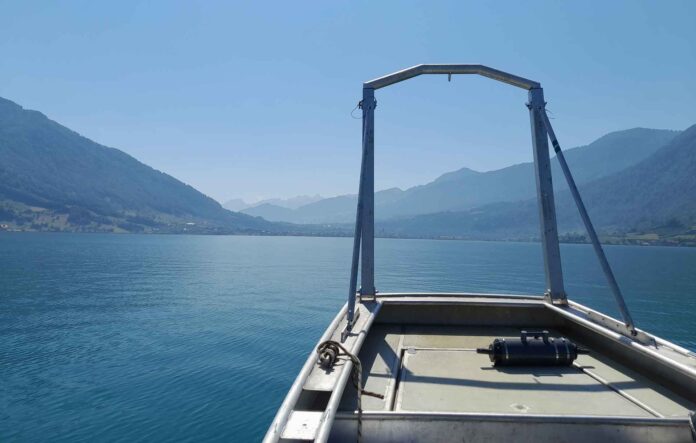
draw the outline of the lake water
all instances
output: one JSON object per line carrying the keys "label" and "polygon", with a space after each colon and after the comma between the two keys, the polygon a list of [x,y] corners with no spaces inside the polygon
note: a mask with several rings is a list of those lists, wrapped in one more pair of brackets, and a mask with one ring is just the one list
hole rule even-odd
{"label": "lake water", "polygon": [[[258,441],[313,346],[346,298],[352,240],[347,238],[115,235],[0,233],[0,441]],[[540,244],[380,239],[376,243],[377,288],[382,291],[461,291],[541,294],[544,286]],[[696,349],[696,248],[675,248],[618,246],[605,248],[638,326],[691,349]],[[562,245],[566,289],[571,298],[595,308],[618,315],[589,245]]]}

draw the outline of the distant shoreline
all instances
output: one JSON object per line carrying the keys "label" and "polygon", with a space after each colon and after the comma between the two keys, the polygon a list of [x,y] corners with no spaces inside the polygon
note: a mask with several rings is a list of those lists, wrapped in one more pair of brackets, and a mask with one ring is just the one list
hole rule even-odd
{"label": "distant shoreline", "polygon": [[[200,236],[238,236],[261,237],[296,237],[319,238],[353,238],[353,233],[342,234],[337,232],[324,234],[320,233],[313,234],[285,232],[272,233],[268,232],[257,233],[253,232],[119,232],[93,231],[70,231],[5,229],[0,231],[2,233],[26,234],[31,233],[56,234],[81,234],[92,235],[96,234],[109,235],[158,235],[175,236],[179,235]],[[601,238],[602,245],[623,246],[651,246],[684,247],[696,247],[696,240],[679,241],[663,239],[648,239],[614,235],[609,237]],[[504,239],[486,238],[470,238],[455,236],[413,236],[383,235],[374,236],[381,239],[419,240],[456,241],[481,242],[522,243],[540,243],[539,238],[508,238]],[[586,240],[582,240],[574,236],[570,238],[561,236],[559,240],[561,244],[591,244]]]}

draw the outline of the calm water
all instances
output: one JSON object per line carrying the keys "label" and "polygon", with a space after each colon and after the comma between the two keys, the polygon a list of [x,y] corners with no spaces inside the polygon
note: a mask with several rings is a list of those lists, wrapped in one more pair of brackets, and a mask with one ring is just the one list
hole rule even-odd
{"label": "calm water", "polygon": [[[0,242],[0,441],[258,441],[314,343],[343,303],[346,293],[352,239],[245,237],[28,234],[3,233]],[[383,291],[474,291],[541,293],[543,278],[539,244],[411,240],[377,240],[377,287]],[[696,248],[608,247],[607,251],[638,325],[692,349],[696,347]],[[567,289],[573,299],[613,314],[617,314],[589,246],[565,244],[562,248]]]}

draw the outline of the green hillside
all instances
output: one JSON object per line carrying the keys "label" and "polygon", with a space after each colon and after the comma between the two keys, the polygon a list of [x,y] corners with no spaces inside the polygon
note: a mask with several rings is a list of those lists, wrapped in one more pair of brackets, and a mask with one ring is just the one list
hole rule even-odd
{"label": "green hillside", "polygon": [[39,112],[24,109],[11,101],[0,98],[0,222],[5,229],[115,232],[278,232],[285,228],[261,219],[223,209],[217,202],[189,186],[166,174],[149,167],[121,151],[98,144],[51,120]]}

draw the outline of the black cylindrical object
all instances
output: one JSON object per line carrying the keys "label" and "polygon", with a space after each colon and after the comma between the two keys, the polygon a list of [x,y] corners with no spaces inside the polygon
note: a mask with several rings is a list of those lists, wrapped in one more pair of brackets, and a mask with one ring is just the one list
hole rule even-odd
{"label": "black cylindrical object", "polygon": [[479,348],[476,352],[488,354],[491,361],[496,366],[570,366],[579,354],[587,353],[587,351],[581,348],[566,338],[549,338],[549,331],[532,332],[522,331],[520,339],[512,339],[496,338],[488,348]]}

